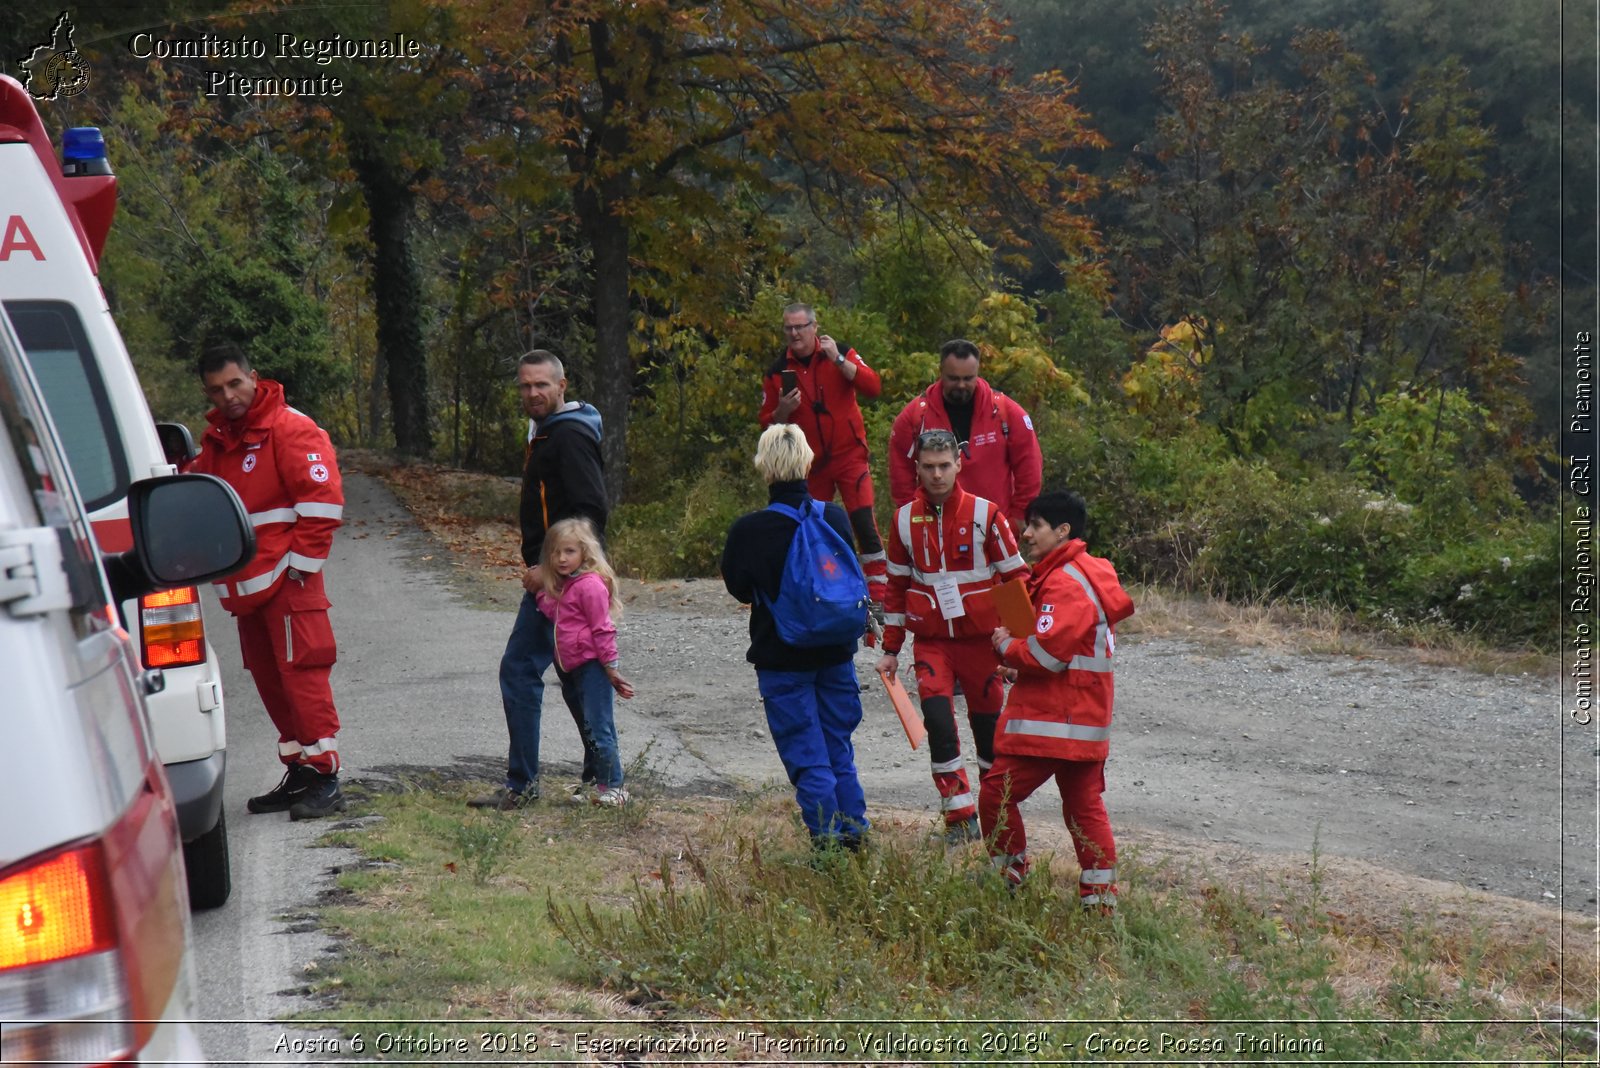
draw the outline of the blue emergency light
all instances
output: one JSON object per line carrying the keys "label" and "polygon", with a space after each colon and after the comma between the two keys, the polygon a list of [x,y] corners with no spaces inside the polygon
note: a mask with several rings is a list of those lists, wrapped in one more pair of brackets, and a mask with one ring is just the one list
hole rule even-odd
{"label": "blue emergency light", "polygon": [[105,143],[99,128],[90,126],[69,128],[65,131],[62,141],[62,171],[65,176],[101,176],[113,173],[106,155]]}

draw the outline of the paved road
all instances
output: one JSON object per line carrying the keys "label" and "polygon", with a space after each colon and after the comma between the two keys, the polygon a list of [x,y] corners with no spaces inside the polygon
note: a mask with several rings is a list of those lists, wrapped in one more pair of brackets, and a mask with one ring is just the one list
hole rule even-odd
{"label": "paved road", "polygon": [[[329,559],[327,581],[341,654],[333,681],[342,719],[342,753],[347,777],[372,777],[399,766],[503,761],[505,736],[495,671],[512,618],[508,613],[465,608],[421,557],[433,551],[389,493],[373,480],[351,474],[346,480],[347,520]],[[229,715],[227,800],[235,891],[226,907],[195,915],[202,1016],[214,1022],[202,1031],[208,1054],[220,1063],[281,1064],[293,1059],[273,1052],[282,1029],[247,1021],[271,1021],[301,1004],[294,995],[307,981],[306,967],[324,953],[327,943],[310,925],[306,912],[330,884],[332,868],[349,860],[342,850],[310,847],[328,821],[289,822],[284,814],[250,816],[244,800],[277,783],[276,736],[242,667],[231,622],[220,610],[211,612],[214,643],[224,663]],[[684,785],[715,777],[668,732],[626,717],[620,719],[629,740],[655,740],[663,778]],[[575,729],[558,696],[554,714],[544,717],[544,759],[559,766],[581,752]]]}

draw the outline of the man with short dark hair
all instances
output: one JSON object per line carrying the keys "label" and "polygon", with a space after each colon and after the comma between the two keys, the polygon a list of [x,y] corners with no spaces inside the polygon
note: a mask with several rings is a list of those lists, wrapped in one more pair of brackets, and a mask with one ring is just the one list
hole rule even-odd
{"label": "man with short dark hair", "polygon": [[[830,502],[837,490],[849,519],[871,599],[881,605],[884,596],[885,556],[874,513],[874,494],[866,432],[857,397],[876,398],[881,391],[881,378],[854,349],[819,331],[813,306],[798,302],[784,309],[783,324],[787,342],[786,351],[769,366],[763,378],[763,401],[758,418],[763,427],[790,422],[800,427],[815,457],[807,482],[811,497]],[[793,387],[786,389],[785,375],[793,375]]]}
{"label": "man with short dark hair", "polygon": [[1027,571],[1007,519],[995,503],[962,490],[959,484],[961,461],[957,438],[946,429],[924,431],[915,442],[919,487],[914,499],[895,510],[888,548],[888,583],[880,673],[898,671],[898,655],[908,634],[916,637],[914,666],[919,699],[928,734],[931,769],[945,824],[946,841],[953,845],[978,838],[977,812],[962,756],[953,705],[958,681],[965,697],[980,770],[992,763],[995,725],[1004,700],[1003,685],[996,672],[1000,662],[988,638],[998,617],[986,598],[975,596]]}
{"label": "man with short dark hair", "polygon": [[[600,446],[602,427],[600,413],[589,403],[565,400],[567,384],[561,360],[548,350],[535,349],[521,357],[517,371],[518,392],[525,413],[530,419],[519,506],[524,595],[500,664],[499,679],[510,744],[506,777],[501,788],[468,801],[469,806],[510,811],[539,798],[539,747],[545,672],[555,661],[554,623],[539,610],[534,594],[541,588],[539,561],[546,530],[556,521],[580,516],[588,519],[597,533],[603,535],[609,511]],[[562,678],[563,695],[584,745],[584,768],[572,797],[586,799],[585,784],[596,781],[595,760],[579,697]]]}
{"label": "man with short dark hair", "polygon": [[214,585],[223,607],[236,617],[244,663],[279,734],[279,758],[286,768],[279,786],[246,802],[250,813],[288,812],[292,820],[322,817],[345,808],[338,780],[340,761],[336,740],[340,725],[329,682],[337,653],[322,572],[343,513],[342,482],[329,436],[311,418],[286,405],[281,384],[258,376],[239,347],[223,344],[206,349],[196,368],[212,407],[199,452],[187,470],[219,476],[237,492],[251,518],[257,541],[256,556],[245,569]]}
{"label": "man with short dark hair", "polygon": [[1020,529],[1025,508],[1039,492],[1042,476],[1042,454],[1029,414],[1011,398],[991,387],[980,375],[980,351],[977,345],[965,339],[953,339],[940,347],[940,378],[898,413],[892,428],[888,455],[891,497],[897,507],[909,501],[916,491],[915,444],[918,434],[931,429],[949,429],[961,444],[961,486],[965,491],[995,502],[1006,515],[1014,529]]}

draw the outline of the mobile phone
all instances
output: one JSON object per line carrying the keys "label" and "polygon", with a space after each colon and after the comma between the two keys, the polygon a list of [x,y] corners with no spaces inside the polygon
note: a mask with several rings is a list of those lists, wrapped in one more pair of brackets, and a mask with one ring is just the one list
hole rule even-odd
{"label": "mobile phone", "polygon": [[780,375],[781,379],[781,393],[786,394],[793,391],[798,388],[798,380],[796,371],[786,369],[781,371]]}

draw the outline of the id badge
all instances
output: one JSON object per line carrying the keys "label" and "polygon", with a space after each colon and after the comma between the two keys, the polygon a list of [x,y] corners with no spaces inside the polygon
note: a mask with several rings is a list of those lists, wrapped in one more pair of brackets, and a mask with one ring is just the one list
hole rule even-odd
{"label": "id badge", "polygon": [[962,617],[966,614],[958,583],[952,578],[944,577],[934,580],[934,591],[941,614],[946,621]]}

